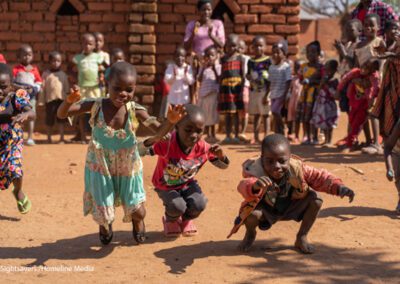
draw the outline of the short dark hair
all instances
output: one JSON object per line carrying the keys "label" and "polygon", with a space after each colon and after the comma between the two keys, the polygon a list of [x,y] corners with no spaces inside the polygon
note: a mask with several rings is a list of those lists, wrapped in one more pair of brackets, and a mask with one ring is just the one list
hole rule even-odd
{"label": "short dark hair", "polygon": [[349,20],[346,24],[346,25],[350,25],[349,26],[353,24],[356,25],[356,26],[360,32],[361,30],[362,32],[363,27],[362,22],[358,19],[353,19]]}
{"label": "short dark hair", "polygon": [[110,68],[110,72],[108,77],[110,81],[117,76],[125,75],[129,75],[134,76],[136,82],[137,77],[137,73],[135,67],[131,64],[127,62],[115,62]]}
{"label": "short dark hair", "polygon": [[398,25],[399,25],[399,21],[394,20],[390,20],[392,21],[387,22],[384,28],[385,33],[386,32],[392,28],[393,26]]}
{"label": "short dark hair", "polygon": [[0,75],[5,74],[9,75],[11,80],[12,77],[12,70],[9,65],[8,65],[4,63],[0,63]]}
{"label": "short dark hair", "polygon": [[211,4],[212,6],[212,1],[210,0],[199,0],[197,3],[197,9],[199,10],[206,4]]}
{"label": "short dark hair", "polygon": [[307,44],[306,49],[310,48],[310,47],[314,46],[316,47],[319,54],[321,54],[321,45],[319,41],[312,41],[314,42],[309,42],[311,43]]}
{"label": "short dark hair", "polygon": [[325,64],[334,70],[337,71],[338,67],[339,64],[337,60],[331,59],[332,60],[328,60]]}
{"label": "short dark hair", "polygon": [[263,139],[261,149],[262,154],[267,150],[269,150],[278,146],[282,145],[287,146],[290,150],[290,144],[286,137],[284,135],[280,134],[270,134]]}
{"label": "short dark hair", "polygon": [[57,56],[61,56],[62,58],[62,54],[58,51],[53,51],[49,53],[49,60],[53,59]]}
{"label": "short dark hair", "polygon": [[214,49],[215,50],[217,51],[217,47],[215,45],[211,45],[209,46],[204,50],[204,54],[206,54],[210,51]]}
{"label": "short dark hair", "polygon": [[258,35],[254,37],[252,41],[252,44],[255,44],[256,41],[261,40],[265,43],[266,43],[266,41],[265,37],[261,35]]}
{"label": "short dark hair", "polygon": [[124,55],[124,51],[120,48],[113,48],[112,53],[114,55],[118,53],[123,53]]}
{"label": "short dark hair", "polygon": [[29,49],[33,50],[31,45],[27,44],[22,44],[19,48],[17,52],[17,56],[20,57],[22,52],[23,51],[27,49]]}
{"label": "short dark hair", "polygon": [[201,116],[203,118],[205,117],[205,113],[204,113],[203,109],[196,105],[190,104],[186,104],[185,107],[186,112],[186,116],[180,121],[182,121],[185,119],[194,120],[197,116]]}
{"label": "short dark hair", "polygon": [[380,26],[380,16],[378,14],[372,13],[374,14],[369,14],[365,16],[365,20],[364,21],[367,19],[376,19],[377,25]]}
{"label": "short dark hair", "polygon": [[285,40],[283,39],[273,45],[273,47],[276,47],[282,50],[282,51],[286,56],[288,53],[288,42]]}

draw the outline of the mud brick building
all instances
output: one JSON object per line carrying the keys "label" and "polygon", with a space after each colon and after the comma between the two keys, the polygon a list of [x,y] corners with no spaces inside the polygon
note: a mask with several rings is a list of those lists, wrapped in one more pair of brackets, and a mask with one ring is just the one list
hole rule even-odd
{"label": "mud brick building", "polygon": [[[182,44],[186,23],[191,20],[196,18],[196,0],[41,0],[15,0],[11,1],[0,1],[0,49],[10,63],[14,63],[16,59],[16,51],[22,42],[32,44],[35,54],[35,62],[43,69],[49,52],[56,49],[64,53],[68,62],[74,54],[80,52],[80,36],[86,32],[104,32],[106,40],[106,49],[110,50],[115,47],[121,47],[127,52],[129,60],[136,66],[139,74],[137,93],[142,103],[151,106],[154,102],[154,90],[153,85],[156,73],[163,71],[166,61],[170,59],[177,45]],[[235,32],[249,43],[254,35],[264,34],[269,45],[283,37],[288,40],[290,54],[294,56],[298,52],[299,15],[299,0],[214,0],[215,9],[213,17],[223,19],[225,23],[227,33]]]}

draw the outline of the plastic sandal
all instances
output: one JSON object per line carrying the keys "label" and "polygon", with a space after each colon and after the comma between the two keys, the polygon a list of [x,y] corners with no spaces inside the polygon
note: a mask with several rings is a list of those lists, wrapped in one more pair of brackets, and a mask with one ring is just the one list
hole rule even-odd
{"label": "plastic sandal", "polygon": [[166,220],[164,216],[162,219],[162,220],[164,228],[164,235],[167,237],[175,238],[180,236],[182,232],[181,229],[179,222],[180,221],[168,222]]}
{"label": "plastic sandal", "polygon": [[12,191],[15,198],[17,202],[17,206],[18,210],[21,214],[26,214],[30,211],[32,206],[31,202],[26,194],[24,198],[21,202],[21,200],[18,200],[18,198],[15,194],[14,189]]}
{"label": "plastic sandal", "polygon": [[108,234],[102,234],[101,230],[101,226],[99,226],[99,238],[101,242],[103,245],[107,245],[112,241],[113,237],[112,223],[111,225],[110,223]]}
{"label": "plastic sandal", "polygon": [[144,220],[141,220],[141,222],[143,226],[143,230],[141,231],[137,231],[135,224],[135,223],[132,219],[132,231],[133,237],[138,244],[144,243],[146,239],[146,232]]}
{"label": "plastic sandal", "polygon": [[184,220],[181,225],[182,227],[182,235],[186,237],[189,237],[197,235],[198,233],[197,229],[193,221],[194,220]]}

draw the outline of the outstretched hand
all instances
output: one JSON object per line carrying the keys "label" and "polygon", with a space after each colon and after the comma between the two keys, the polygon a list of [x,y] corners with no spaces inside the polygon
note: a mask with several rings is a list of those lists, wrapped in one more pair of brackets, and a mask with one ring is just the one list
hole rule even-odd
{"label": "outstretched hand", "polygon": [[354,199],[355,195],[354,191],[349,188],[345,186],[341,186],[339,189],[339,196],[342,198],[344,198],[346,195],[349,199],[349,203],[352,203]]}
{"label": "outstretched hand", "polygon": [[22,112],[24,113],[21,113],[13,117],[12,118],[12,123],[13,125],[17,123],[22,123],[29,119],[29,114],[26,112]]}
{"label": "outstretched hand", "polygon": [[264,176],[262,177],[260,177],[253,186],[253,188],[252,186],[253,192],[257,193],[262,190],[272,185],[273,184],[271,180],[268,177]]}
{"label": "outstretched hand", "polygon": [[219,160],[223,160],[225,159],[225,155],[223,151],[221,146],[219,144],[215,144],[210,147],[209,152],[213,154],[218,157]]}
{"label": "outstretched hand", "polygon": [[179,105],[171,106],[171,104],[168,108],[167,118],[170,123],[175,124],[181,120],[186,114],[186,110],[184,106],[183,105]]}
{"label": "outstretched hand", "polygon": [[67,102],[72,104],[77,102],[81,100],[80,90],[78,86],[76,85],[74,85],[71,89],[69,94],[66,99]]}

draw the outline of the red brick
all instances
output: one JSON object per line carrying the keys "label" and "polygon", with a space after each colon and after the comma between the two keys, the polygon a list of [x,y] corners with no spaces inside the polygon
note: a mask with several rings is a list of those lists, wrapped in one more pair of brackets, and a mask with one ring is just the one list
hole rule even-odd
{"label": "red brick", "polygon": [[271,14],[263,14],[265,15],[261,15],[261,23],[278,24],[284,24],[286,23],[286,19],[285,15]]}
{"label": "red brick", "polygon": [[141,85],[137,85],[136,88],[135,92],[136,94],[145,95],[149,95],[154,93],[154,87],[152,86]]}
{"label": "red brick", "polygon": [[165,44],[157,46],[157,54],[167,54],[171,56],[175,52],[176,48],[176,45],[174,44]]}
{"label": "red brick", "polygon": [[158,23],[158,14],[156,13],[147,14],[149,13],[145,14],[144,15],[144,21],[147,23]]}
{"label": "red brick", "polygon": [[129,32],[129,26],[126,24],[119,24],[115,25],[115,31],[119,33],[125,33]]}
{"label": "red brick", "polygon": [[103,15],[103,22],[120,23],[126,22],[125,15],[116,13],[109,13],[111,14],[107,14]]}
{"label": "red brick", "polygon": [[[55,43],[51,43],[47,42],[45,43],[36,43],[32,45],[33,50],[42,51],[42,52],[45,51],[49,52],[55,50],[56,46],[55,47]],[[64,44],[63,46],[65,46]]]}
{"label": "red brick", "polygon": [[158,9],[158,13],[171,13],[173,9],[173,6],[169,4],[158,4],[157,11]]}
{"label": "red brick", "polygon": [[280,8],[279,6],[278,12],[279,14],[283,14],[298,15],[300,11],[300,7],[298,6],[281,6]]}
{"label": "red brick", "polygon": [[125,12],[130,11],[131,7],[132,6],[128,3],[115,3],[113,6],[114,11],[117,12]]}
{"label": "red brick", "polygon": [[184,21],[183,15],[177,14],[161,14],[160,17],[160,21],[164,23],[179,23]]}
{"label": "red brick", "polygon": [[138,54],[154,54],[156,53],[156,49],[155,45],[143,44],[131,44],[129,49],[130,51],[130,52]]}
{"label": "red brick", "polygon": [[261,14],[267,13],[271,13],[272,9],[272,6],[266,5],[251,5],[250,8],[250,12],[253,13],[263,13]]}
{"label": "red brick", "polygon": [[257,4],[261,3],[261,0],[238,0],[237,3],[240,4]]}
{"label": "red brick", "polygon": [[142,39],[143,38],[139,35],[130,35],[128,38],[128,42],[133,43],[141,43]]}
{"label": "red brick", "polygon": [[156,57],[153,55],[143,55],[143,63],[146,64],[155,64],[156,62]]}
{"label": "red brick", "polygon": [[179,5],[178,3],[178,5],[174,5],[174,13],[187,14],[195,14],[196,12],[196,6],[192,5],[183,4]]}
{"label": "red brick", "polygon": [[238,24],[245,23],[257,23],[257,15],[245,14],[240,14],[235,16],[235,23],[240,23]]}
{"label": "red brick", "polygon": [[148,66],[150,65],[139,65],[135,66],[138,73],[141,74],[154,74],[156,73],[156,69],[154,65]]}
{"label": "red brick", "polygon": [[48,23],[41,22],[43,23],[36,23],[33,25],[33,29],[34,31],[45,32],[50,32],[55,31],[55,25],[54,23],[46,22]]}
{"label": "red brick", "polygon": [[296,34],[300,32],[300,26],[298,25],[276,25],[275,28],[275,32],[279,34]]}
{"label": "red brick", "polygon": [[138,64],[142,63],[142,56],[138,54],[134,54],[130,56],[130,60],[131,64]]}
{"label": "red brick", "polygon": [[[152,95],[144,95],[142,98],[142,104],[152,104],[154,101],[154,96]],[[153,91],[151,94],[154,94],[154,88]],[[152,86],[151,88],[153,88]]]}
{"label": "red brick", "polygon": [[153,83],[155,79],[155,76],[153,75],[149,75],[145,74],[143,75],[138,75],[137,83],[138,82],[140,84],[146,84]]}
{"label": "red brick", "polygon": [[15,23],[11,23],[10,31],[14,31],[28,32],[32,31],[32,24],[28,22],[13,22]]}
{"label": "red brick", "polygon": [[0,21],[16,21],[20,18],[19,17],[18,13],[8,12],[4,13],[3,12],[0,16]]}
{"label": "red brick", "polygon": [[91,11],[111,11],[112,9],[112,2],[89,2],[88,5],[88,9]]}
{"label": "red brick", "polygon": [[[147,35],[143,35],[143,37],[142,42],[146,44],[156,44],[156,36],[152,34],[151,35],[149,34],[145,34]],[[173,41],[172,38],[171,41]]]}
{"label": "red brick", "polygon": [[92,32],[111,32],[113,29],[113,25],[108,23],[103,23],[99,24],[89,24],[89,31]]}
{"label": "red brick", "polygon": [[248,28],[248,32],[251,33],[259,33],[263,34],[268,33],[272,33],[273,31],[273,26],[271,25],[265,25],[257,24],[255,25],[250,25]]}
{"label": "red brick", "polygon": [[136,24],[130,24],[130,29],[129,27],[130,32],[135,33],[154,33],[154,26],[150,25]]}
{"label": "red brick", "polygon": [[153,13],[157,12],[157,4],[155,3],[133,3],[131,7],[132,7],[132,11],[137,12]]}
{"label": "red brick", "polygon": [[266,35],[265,37],[267,44],[272,45],[278,42],[282,39],[282,36],[276,35]]}
{"label": "red brick", "polygon": [[29,11],[31,10],[31,6],[30,3],[22,2],[17,2],[11,1],[10,4],[10,10],[13,11]]}
{"label": "red brick", "polygon": [[97,14],[81,14],[80,17],[80,21],[83,22],[101,22],[102,18],[101,15]]}
{"label": "red brick", "polygon": [[39,12],[25,12],[20,14],[20,18],[26,20],[24,19],[29,19],[29,21],[43,21],[43,13]]}
{"label": "red brick", "polygon": [[5,41],[16,41],[20,40],[20,35],[19,33],[11,32],[0,32],[0,40]]}
{"label": "red brick", "polygon": [[129,20],[132,22],[142,23],[143,19],[143,15],[141,14],[130,14],[129,16]]}
{"label": "red brick", "polygon": [[287,23],[292,24],[296,24],[300,22],[300,17],[297,15],[293,15],[295,16],[288,16],[287,19]]}

